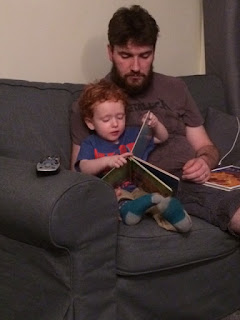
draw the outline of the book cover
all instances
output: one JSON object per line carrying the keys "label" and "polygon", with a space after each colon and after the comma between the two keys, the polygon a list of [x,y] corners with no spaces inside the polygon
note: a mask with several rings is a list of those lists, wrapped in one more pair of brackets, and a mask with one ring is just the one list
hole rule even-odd
{"label": "book cover", "polygon": [[160,168],[153,165],[148,162],[143,160],[136,157],[133,158],[138,161],[138,163],[142,164],[143,166],[155,176],[164,183],[171,188],[174,194],[177,192],[179,184],[180,179],[176,176]]}
{"label": "book cover", "polygon": [[165,197],[170,196],[176,194],[178,188],[179,178],[134,156],[127,159],[127,164],[119,168],[114,168],[107,173],[102,179],[116,188],[120,186],[126,182],[130,182],[147,192],[151,193],[156,192],[160,194]]}
{"label": "book cover", "polygon": [[149,142],[152,138],[152,130],[147,124],[147,122],[149,118],[150,111],[149,110],[144,121],[139,132],[132,150],[133,155],[139,158],[142,158],[143,155]]}
{"label": "book cover", "polygon": [[[142,159],[135,158],[137,157],[128,158],[131,163],[131,180],[133,184],[147,192],[151,193],[156,192],[160,194],[165,197],[170,196],[176,193],[177,189],[178,183],[174,183],[168,184],[164,182],[162,178],[168,176],[168,173],[164,172],[160,169],[156,167],[151,167],[147,162],[143,161],[138,161]],[[174,181],[178,182],[177,177]]]}
{"label": "book cover", "polygon": [[229,166],[222,167],[212,170],[211,173],[209,180],[204,184],[207,186],[212,187],[224,190],[229,191],[235,190],[240,188],[240,167],[239,167],[231,165]]}

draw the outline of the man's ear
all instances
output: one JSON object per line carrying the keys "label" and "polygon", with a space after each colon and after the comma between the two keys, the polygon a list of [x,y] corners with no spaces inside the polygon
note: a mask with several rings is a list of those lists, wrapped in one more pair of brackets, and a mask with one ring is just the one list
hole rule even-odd
{"label": "man's ear", "polygon": [[113,60],[113,48],[109,43],[107,47],[108,52],[108,56],[110,61],[112,62]]}
{"label": "man's ear", "polygon": [[85,120],[84,120],[87,126],[90,130],[95,130],[95,127],[92,121],[93,120],[89,118],[85,118]]}

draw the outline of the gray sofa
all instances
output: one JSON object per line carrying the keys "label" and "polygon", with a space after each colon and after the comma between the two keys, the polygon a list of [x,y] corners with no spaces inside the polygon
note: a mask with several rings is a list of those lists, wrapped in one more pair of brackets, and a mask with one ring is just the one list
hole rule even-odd
{"label": "gray sofa", "polygon": [[[71,103],[81,94],[82,84],[67,84],[41,83],[1,79],[0,84],[0,176],[1,180],[0,189],[0,319],[7,320],[168,320],[176,319],[191,320],[211,320],[220,319],[240,308],[240,259],[239,240],[200,219],[193,217],[193,230],[186,235],[166,231],[160,228],[153,219],[147,217],[138,225],[129,227],[117,222],[118,209],[112,188],[98,178],[68,171],[71,146],[69,124],[69,115]],[[221,83],[215,76],[200,75],[183,77],[206,120],[207,129],[223,155],[228,150],[235,133],[235,117],[228,115]],[[54,154],[61,156],[61,169],[58,175],[38,177],[35,170],[36,164],[41,158]],[[232,153],[224,160],[225,164],[238,162],[239,148],[237,144]]]}

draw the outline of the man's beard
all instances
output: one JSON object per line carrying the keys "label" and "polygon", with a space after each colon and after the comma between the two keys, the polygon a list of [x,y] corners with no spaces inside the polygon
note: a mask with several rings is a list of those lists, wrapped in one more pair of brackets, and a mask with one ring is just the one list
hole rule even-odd
{"label": "man's beard", "polygon": [[[138,72],[132,72],[128,74],[123,77],[120,74],[117,68],[115,63],[113,63],[111,71],[111,80],[121,88],[130,96],[134,96],[143,93],[150,85],[152,81],[153,75],[153,67],[151,64],[151,67],[147,75],[144,75]],[[129,84],[127,81],[127,77],[130,76],[134,76],[134,75],[143,77],[143,81],[139,84],[137,82],[134,86],[134,84]]]}

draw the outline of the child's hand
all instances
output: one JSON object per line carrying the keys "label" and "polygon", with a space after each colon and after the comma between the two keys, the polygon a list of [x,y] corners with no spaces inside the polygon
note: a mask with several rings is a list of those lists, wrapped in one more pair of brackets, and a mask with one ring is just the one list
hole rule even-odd
{"label": "child's hand", "polygon": [[116,197],[120,197],[122,195],[122,191],[121,187],[117,187],[113,190],[115,190]]}
{"label": "child's hand", "polygon": [[[158,119],[152,112],[148,112],[150,113],[145,114],[142,119],[144,121],[146,118],[147,117],[146,124],[152,129],[153,133],[154,143],[156,144],[161,143],[167,140],[169,135],[168,136],[168,132],[166,128]],[[146,116],[148,115],[148,117]]]}
{"label": "child's hand", "polygon": [[[155,128],[156,126],[159,122],[158,118],[151,112],[150,112],[148,116],[148,118],[146,122],[147,125],[152,128]],[[142,121],[144,122],[147,116],[147,113],[143,116]]]}
{"label": "child's hand", "polygon": [[131,152],[126,152],[126,153],[119,155],[110,156],[106,157],[107,163],[108,161],[108,166],[111,168],[118,168],[123,166],[123,165],[127,163],[127,158],[133,155],[132,154]]}

